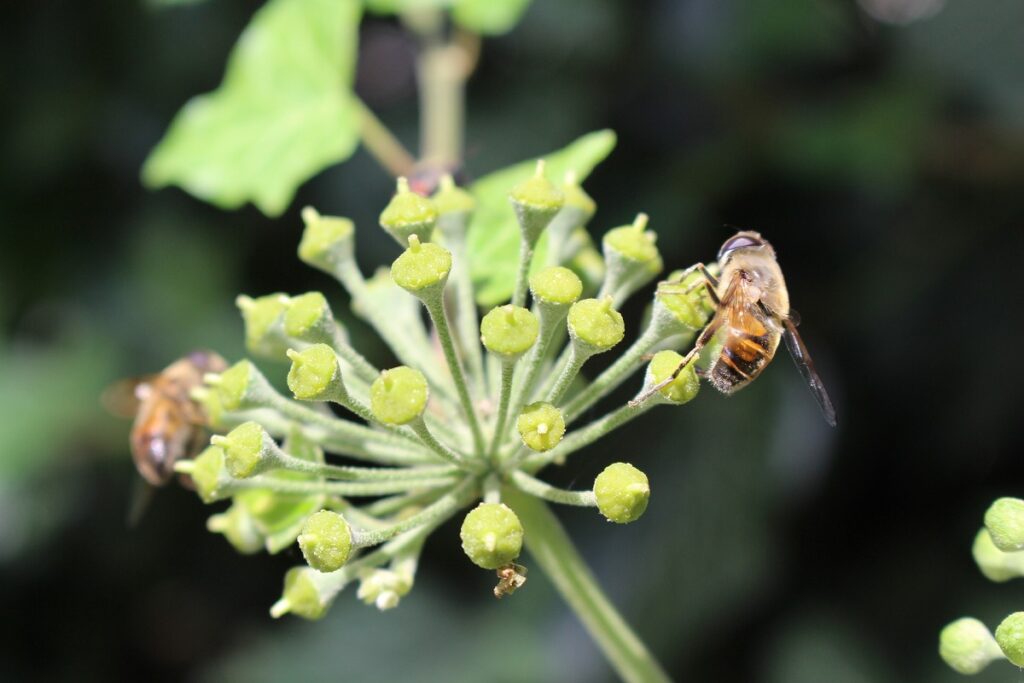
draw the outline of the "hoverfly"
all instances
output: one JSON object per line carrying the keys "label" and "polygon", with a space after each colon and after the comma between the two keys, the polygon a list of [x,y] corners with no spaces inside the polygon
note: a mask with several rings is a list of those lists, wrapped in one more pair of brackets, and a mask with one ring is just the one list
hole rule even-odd
{"label": "hoverfly", "polygon": [[[163,486],[174,476],[174,464],[199,452],[206,442],[206,417],[200,405],[190,397],[192,390],[201,386],[206,373],[221,372],[227,368],[227,362],[216,353],[209,351],[195,351],[169,365],[159,373],[137,380],[126,380],[115,385],[104,394],[104,401],[113,413],[134,417],[130,438],[131,453],[137,470],[146,482],[154,486]],[[127,401],[121,397],[128,393]]]}
{"label": "hoverfly", "polygon": [[[702,263],[696,265],[703,278],[694,286],[704,286],[715,307],[716,312],[671,376],[634,401],[639,402],[674,380],[711,340],[722,343],[718,353],[701,375],[722,393],[731,394],[747,385],[759,375],[773,358],[781,339],[785,339],[787,348],[818,402],[827,424],[836,426],[835,410],[796,326],[795,312],[790,309],[788,292],[773,247],[758,232],[742,231],[725,241],[718,254],[720,277],[716,278]],[[678,282],[663,283],[664,290],[678,286]]]}

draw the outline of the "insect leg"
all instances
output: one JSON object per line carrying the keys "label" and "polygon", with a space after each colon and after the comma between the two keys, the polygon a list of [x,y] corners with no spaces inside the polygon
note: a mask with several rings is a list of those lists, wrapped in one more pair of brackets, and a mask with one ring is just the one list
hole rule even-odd
{"label": "insect leg", "polygon": [[714,319],[707,325],[692,347],[669,376],[664,380],[651,387],[629,402],[629,406],[634,408],[638,406],[662,389],[672,383],[679,375],[696,357],[721,326],[722,318],[716,315]]}

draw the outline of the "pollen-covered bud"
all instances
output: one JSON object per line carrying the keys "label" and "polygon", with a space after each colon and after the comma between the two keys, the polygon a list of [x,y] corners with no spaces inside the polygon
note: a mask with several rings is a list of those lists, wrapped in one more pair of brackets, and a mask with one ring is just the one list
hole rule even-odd
{"label": "pollen-covered bud", "polygon": [[498,503],[480,503],[477,507],[468,513],[463,522],[460,533],[463,550],[473,563],[484,569],[496,569],[517,559],[521,551],[523,538],[523,527],[518,517],[508,506]]}
{"label": "pollen-covered bud", "polygon": [[395,425],[403,425],[413,421],[422,415],[428,400],[428,385],[425,377],[420,371],[404,366],[382,371],[379,376],[372,384],[370,390],[370,409],[374,417],[381,423]]}
{"label": "pollen-covered bud", "polygon": [[489,351],[505,359],[515,360],[532,347],[536,341],[539,333],[539,321],[528,309],[509,304],[494,308],[484,316],[481,322],[481,341]]}
{"label": "pollen-covered bud", "polygon": [[939,640],[939,655],[952,668],[959,673],[967,675],[977,674],[988,666],[993,661],[1004,658],[999,645],[987,627],[975,618],[962,618],[952,622],[942,629]]}
{"label": "pollen-covered bud", "polygon": [[532,247],[537,241],[543,231],[564,206],[565,198],[563,193],[546,178],[544,160],[538,160],[534,175],[514,187],[509,196],[516,213],[524,239]]}
{"label": "pollen-covered bud", "polygon": [[606,293],[622,298],[646,284],[662,270],[663,264],[660,254],[656,246],[656,236],[654,232],[646,230],[648,215],[639,213],[633,224],[612,229],[603,237],[603,248],[607,269]]}
{"label": "pollen-covered bud", "polygon": [[[700,381],[696,371],[695,363],[690,362],[671,382],[660,388],[658,394],[668,402],[677,405],[685,404],[695,398],[700,388]],[[655,354],[648,366],[645,387],[654,386],[669,379],[683,360],[683,356],[674,351],[664,350]]]}
{"label": "pollen-covered bud", "polygon": [[1002,652],[1010,662],[1019,667],[1024,667],[1024,612],[1015,612],[1006,617],[995,630],[995,639]]}
{"label": "pollen-covered bud", "polygon": [[224,463],[228,472],[235,478],[248,478],[278,466],[280,459],[280,450],[265,429],[256,422],[249,421],[240,425],[224,436],[216,435],[211,438],[211,443],[224,451]]}
{"label": "pollen-covered bud", "polygon": [[298,249],[298,256],[305,263],[332,274],[336,272],[338,264],[353,259],[354,225],[350,219],[339,217],[321,216],[313,207],[306,207],[301,211],[305,227]]}
{"label": "pollen-covered bud", "polygon": [[270,613],[272,617],[278,618],[289,612],[306,619],[315,620],[322,618],[327,612],[328,600],[324,595],[320,585],[324,575],[308,567],[294,567],[286,573],[283,593],[281,598],[271,607]]}
{"label": "pollen-covered bud", "polygon": [[276,393],[259,370],[249,360],[242,360],[230,367],[222,373],[208,375],[203,379],[207,384],[212,386],[223,409],[229,411],[235,411],[263,407],[266,401]]}
{"label": "pollen-covered bud", "polygon": [[590,353],[599,353],[609,350],[623,339],[625,331],[624,321],[620,313],[613,308],[611,296],[601,299],[584,299],[573,304],[568,313],[568,328],[571,338],[586,349]]}
{"label": "pollen-covered bud", "polygon": [[288,299],[283,320],[283,331],[287,337],[310,343],[330,343],[334,341],[338,332],[338,328],[327,300],[322,293],[313,291]]}
{"label": "pollen-covered bud", "polygon": [[619,462],[608,466],[596,477],[593,489],[599,510],[609,521],[621,524],[629,523],[637,520],[646,510],[650,496],[650,488],[647,476],[631,464]]}
{"label": "pollen-covered bud", "polygon": [[264,540],[252,515],[243,505],[235,503],[223,513],[212,515],[207,521],[207,528],[210,532],[222,534],[237,551],[244,554],[252,554],[264,549]]}
{"label": "pollen-covered bud", "polygon": [[300,352],[290,349],[286,353],[292,364],[287,377],[287,384],[296,399],[307,401],[329,401],[342,402],[347,396],[337,356],[331,347],[325,344],[315,344]]}
{"label": "pollen-covered bud", "polygon": [[452,266],[451,252],[438,245],[430,242],[421,242],[415,233],[408,238],[408,248],[392,263],[391,274],[395,283],[407,291],[421,298],[442,289],[446,282]]}
{"label": "pollen-covered bud", "polygon": [[205,449],[192,460],[177,463],[175,469],[189,475],[197,493],[204,503],[212,503],[225,497],[222,491],[223,485],[229,481],[225,465],[224,450],[218,446],[211,445]]}
{"label": "pollen-covered bud", "polygon": [[1018,577],[1024,576],[1024,552],[1005,552],[996,547],[987,529],[982,528],[976,536],[972,549],[972,553],[975,561],[983,575],[995,582],[1005,582]]}
{"label": "pollen-covered bud", "polygon": [[560,410],[549,403],[541,402],[535,402],[524,407],[517,420],[517,428],[524,444],[534,451],[543,452],[555,447],[561,440],[565,433],[565,425],[564,418]]}
{"label": "pollen-covered bud", "polygon": [[380,216],[378,223],[404,247],[412,235],[418,235],[424,240],[429,240],[437,223],[438,211],[431,201],[410,189],[406,178],[400,177],[397,182],[397,191]]}
{"label": "pollen-covered bud", "polygon": [[675,271],[668,276],[667,280],[661,282],[656,293],[656,303],[672,314],[677,322],[685,328],[692,331],[703,329],[714,310],[713,302],[701,282],[704,276],[696,268],[689,271]]}
{"label": "pollen-covered bud", "polygon": [[242,315],[245,326],[245,341],[247,349],[255,355],[272,358],[280,356],[286,347],[282,323],[284,313],[288,303],[288,297],[280,292],[255,298],[241,295],[236,298],[236,304]]}
{"label": "pollen-covered bud", "polygon": [[552,266],[540,270],[530,276],[529,283],[532,296],[539,304],[545,304],[553,306],[568,306],[576,302],[582,294],[583,284],[579,277],[570,269],[559,266]]}
{"label": "pollen-covered bud", "polygon": [[1024,549],[1024,500],[1016,498],[1004,497],[995,501],[985,513],[984,522],[994,544],[999,549],[1005,552],[1014,552]]}
{"label": "pollen-covered bud", "polygon": [[341,568],[348,560],[352,546],[352,534],[348,523],[340,514],[327,510],[322,510],[310,516],[306,521],[298,538],[298,542],[304,557],[311,568],[321,572],[332,572]]}

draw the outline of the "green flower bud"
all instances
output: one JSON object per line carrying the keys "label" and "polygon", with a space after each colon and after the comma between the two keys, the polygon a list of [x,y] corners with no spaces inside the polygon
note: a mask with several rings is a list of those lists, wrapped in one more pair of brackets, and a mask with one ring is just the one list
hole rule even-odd
{"label": "green flower bud", "polygon": [[319,292],[310,292],[289,299],[283,318],[283,331],[287,337],[310,343],[330,343],[334,340],[338,328],[329,305],[324,296]]}
{"label": "green flower bud", "polygon": [[389,569],[375,569],[362,578],[356,597],[368,605],[373,604],[381,611],[392,609],[398,606],[401,598],[411,590],[412,584],[408,579],[397,572]]}
{"label": "green flower bud", "polygon": [[525,445],[534,451],[541,452],[549,450],[560,442],[565,433],[565,425],[564,418],[560,410],[549,403],[541,402],[535,402],[524,407],[517,420],[517,427],[520,435]]}
{"label": "green flower bud", "polygon": [[210,532],[222,534],[237,551],[244,554],[253,554],[263,549],[264,540],[258,529],[252,516],[245,507],[236,503],[223,513],[211,516],[207,522],[207,527]]}
{"label": "green flower bud", "polygon": [[334,511],[322,510],[308,517],[298,538],[298,542],[304,557],[311,568],[321,572],[332,572],[341,568],[348,560],[352,545],[352,536],[350,526],[343,517]]}
{"label": "green flower bud", "polygon": [[993,582],[1005,582],[1024,575],[1024,552],[1004,552],[995,546],[987,529],[982,528],[976,536],[972,549],[972,553],[975,561],[983,575]]}
{"label": "green flower bud", "polygon": [[413,233],[408,240],[409,247],[393,262],[391,273],[393,281],[407,291],[421,297],[444,287],[452,265],[451,253],[439,245],[429,242],[421,243],[417,235]]}
{"label": "green flower bud", "polygon": [[1016,612],[1006,617],[995,630],[995,639],[998,645],[1008,660],[1018,667],[1024,667],[1024,612]]}
{"label": "green flower bud", "polygon": [[195,457],[187,471],[195,487],[196,492],[204,503],[212,503],[225,497],[220,490],[228,480],[223,449],[217,446],[209,446]]}
{"label": "green flower bud", "polygon": [[[660,396],[672,404],[681,405],[691,401],[698,393],[700,386],[700,382],[694,362],[690,362],[676,377],[673,381],[659,390]],[[669,378],[683,360],[683,356],[671,350],[664,350],[655,354],[648,366],[646,382],[646,386],[653,386],[662,382]]]}
{"label": "green flower bud", "polygon": [[552,266],[540,270],[530,276],[529,283],[532,295],[535,300],[544,304],[567,306],[576,302],[582,294],[583,286],[582,281],[574,272],[567,268],[559,266]]}
{"label": "green flower bud", "polygon": [[211,438],[211,443],[223,449],[226,469],[234,478],[247,478],[273,468],[277,465],[279,450],[276,444],[262,426],[255,422],[250,421],[242,424],[223,436],[217,435]]}
{"label": "green flower bud", "polygon": [[496,569],[517,559],[521,551],[523,538],[523,528],[516,514],[506,505],[498,503],[480,503],[476,508],[468,513],[463,522],[460,533],[463,550],[473,563],[484,569]]}
{"label": "green flower bud", "polygon": [[247,349],[252,353],[264,357],[279,357],[287,346],[283,330],[283,315],[288,303],[288,297],[280,292],[253,299],[247,296],[241,295],[236,298],[236,305],[242,314],[245,325],[245,340]]}
{"label": "green flower bud", "polygon": [[249,360],[241,360],[220,374],[207,375],[204,380],[215,389],[220,405],[224,410],[233,411],[263,407],[265,401],[275,393],[267,380]]}
{"label": "green flower bud", "polygon": [[645,230],[649,220],[647,214],[639,213],[632,224],[615,228],[606,233],[603,239],[603,243],[606,259],[617,258],[636,263],[647,264],[660,260],[660,255],[656,246],[656,234],[652,231]]}
{"label": "green flower bud", "polygon": [[509,304],[495,308],[485,315],[481,322],[481,339],[484,345],[490,352],[507,359],[514,360],[531,348],[539,335],[539,323],[536,317],[527,309]]}
{"label": "green flower bud", "polygon": [[570,242],[576,246],[570,250],[572,255],[565,264],[579,276],[584,286],[584,293],[596,292],[606,276],[606,265],[604,259],[593,244],[588,232],[583,228],[577,228],[570,236]]}
{"label": "green flower bud", "polygon": [[214,429],[219,429],[223,427],[224,409],[218,392],[204,386],[193,388],[189,397],[201,407],[207,425]]}
{"label": "green flower bud", "polygon": [[534,176],[513,187],[509,197],[515,210],[524,238],[529,245],[534,245],[543,231],[564,205],[565,198],[562,192],[546,178],[544,160],[538,160]]}
{"label": "green flower bud", "polygon": [[611,296],[603,299],[584,299],[573,304],[568,313],[568,329],[573,340],[584,345],[591,353],[599,353],[609,350],[623,339],[625,331],[624,321],[620,313],[613,308]]}
{"label": "green flower bud", "polygon": [[401,425],[409,423],[421,416],[426,406],[428,398],[428,387],[426,379],[422,373],[409,367],[400,366],[392,369],[382,371],[380,375],[372,384],[370,390],[370,409],[375,418],[383,424]]}
{"label": "green flower bud", "polygon": [[308,567],[294,567],[286,573],[282,598],[272,606],[270,613],[274,618],[278,618],[289,612],[310,620],[316,620],[322,618],[327,612],[327,602],[322,595],[319,581],[323,575]]}
{"label": "green flower bud", "polygon": [[703,329],[714,310],[714,305],[704,286],[695,286],[704,276],[694,268],[692,271],[675,271],[669,275],[668,279],[660,284],[656,294],[656,304],[660,305],[672,313],[681,325],[690,330],[698,330]]}
{"label": "green flower bud", "polygon": [[406,177],[400,177],[397,182],[397,191],[379,218],[380,225],[403,246],[408,243],[412,235],[418,235],[428,241],[437,223],[438,212],[433,203],[428,199],[410,190]]}
{"label": "green flower bud", "polygon": [[1003,654],[994,637],[983,623],[973,618],[961,618],[947,625],[940,633],[939,655],[952,668],[960,674],[971,675],[981,672],[992,661],[1003,658]]}
{"label": "green flower bud", "polygon": [[596,212],[596,204],[592,197],[582,188],[575,172],[569,170],[566,174],[562,188],[564,196],[564,209],[578,212],[579,216],[575,227],[585,224]]}
{"label": "green flower bud", "polygon": [[996,547],[1005,552],[1012,552],[1024,549],[1024,500],[1013,498],[1006,497],[996,500],[985,513],[984,522]]}
{"label": "green flower bud", "polygon": [[298,248],[299,257],[303,262],[334,275],[338,263],[353,259],[354,225],[348,218],[321,216],[313,207],[307,207],[302,210],[302,218],[305,224],[305,229]]}
{"label": "green flower bud", "polygon": [[449,173],[441,177],[437,192],[430,198],[440,217],[449,214],[469,214],[476,208],[476,202],[471,193],[457,186]]}
{"label": "green flower bud", "polygon": [[630,464],[619,462],[608,466],[596,477],[593,489],[600,512],[610,521],[621,524],[636,521],[646,510],[650,495],[650,488],[647,476],[641,471]]}
{"label": "green flower bud", "polygon": [[287,384],[296,399],[307,401],[331,401],[340,402],[347,396],[337,356],[333,349],[325,344],[315,344],[300,352],[290,349],[286,353],[292,364],[287,377]]}

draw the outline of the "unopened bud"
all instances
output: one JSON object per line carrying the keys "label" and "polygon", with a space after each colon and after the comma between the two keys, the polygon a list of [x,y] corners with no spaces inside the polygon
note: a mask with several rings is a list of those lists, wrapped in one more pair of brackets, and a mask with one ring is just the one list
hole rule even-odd
{"label": "unopened bud", "polygon": [[506,505],[498,503],[482,503],[466,515],[461,528],[460,534],[463,550],[473,563],[484,569],[496,569],[517,559],[521,551],[523,538],[523,528],[516,514]]}
{"label": "unopened bud", "polygon": [[995,639],[1002,652],[1010,662],[1019,667],[1024,667],[1024,612],[1016,612],[1006,617],[995,630]]}
{"label": "unopened bud", "polygon": [[524,239],[531,246],[535,244],[542,232],[564,205],[565,198],[562,192],[546,178],[544,160],[539,160],[534,175],[514,187],[509,196],[515,210]]}
{"label": "unopened bud", "polygon": [[517,427],[524,444],[531,449],[538,452],[543,452],[555,447],[561,440],[565,433],[565,425],[564,418],[560,410],[549,403],[537,402],[524,407],[517,420]]}
{"label": "unopened bud", "polygon": [[223,450],[226,469],[234,478],[247,478],[278,466],[279,458],[279,448],[262,426],[255,422],[250,421],[242,424],[223,436],[215,435],[210,442]]}
{"label": "unopened bud", "polygon": [[352,540],[351,530],[345,519],[337,513],[327,510],[321,510],[307,519],[298,538],[298,542],[304,557],[311,568],[321,572],[332,572],[341,568],[347,561],[351,552]]}
{"label": "unopened bud", "polygon": [[600,512],[610,521],[621,524],[636,521],[646,510],[650,495],[650,488],[647,476],[631,464],[619,462],[608,466],[596,477],[593,489]]}
{"label": "unopened bud", "polygon": [[380,225],[404,247],[409,241],[411,235],[417,235],[425,241],[430,239],[437,222],[438,211],[430,200],[410,190],[406,177],[400,177],[397,182],[397,191],[379,218]]}
{"label": "unopened bud", "polygon": [[[660,396],[672,404],[681,405],[691,401],[698,393],[700,386],[700,381],[696,371],[695,363],[692,361],[680,371],[671,382],[659,389]],[[665,350],[656,353],[648,366],[645,386],[653,386],[665,381],[678,369],[684,358],[675,351]]]}
{"label": "unopened bud", "polygon": [[423,374],[417,370],[404,366],[400,366],[392,369],[382,371],[380,375],[372,384],[370,390],[370,409],[375,418],[383,424],[401,425],[409,423],[421,416],[426,406],[428,398],[428,384]]}
{"label": "unopened bud", "polygon": [[302,210],[302,217],[305,224],[305,229],[298,250],[299,258],[306,263],[334,275],[339,263],[353,259],[354,225],[348,218],[321,216],[313,207],[307,207]]}
{"label": "unopened bud", "polygon": [[601,299],[584,299],[573,304],[568,313],[568,329],[573,340],[583,345],[590,353],[599,353],[609,350],[623,339],[625,331],[624,321],[620,313],[613,308],[611,296]]}
{"label": "unopened bud", "polygon": [[945,626],[940,633],[939,653],[942,659],[952,668],[959,673],[969,675],[978,673],[988,666],[992,661],[1003,658],[1003,654],[998,643],[985,625],[975,618],[961,618]]}
{"label": "unopened bud", "polygon": [[325,344],[315,344],[300,352],[290,349],[286,353],[292,364],[287,377],[287,384],[296,399],[307,401],[334,401],[339,402],[347,396],[337,356],[333,349]]}
{"label": "unopened bud", "polygon": [[481,321],[481,339],[485,347],[491,352],[503,358],[514,360],[530,349],[536,341],[539,331],[539,321],[528,309],[509,304],[492,309]]}
{"label": "unopened bud", "polygon": [[430,242],[422,242],[415,233],[408,238],[408,248],[393,262],[391,273],[393,281],[407,291],[421,297],[444,287],[452,266],[451,252],[438,245]]}
{"label": "unopened bud", "polygon": [[1024,499],[1004,497],[995,501],[985,513],[984,522],[996,547],[1005,552],[1012,552],[1024,549]]}

